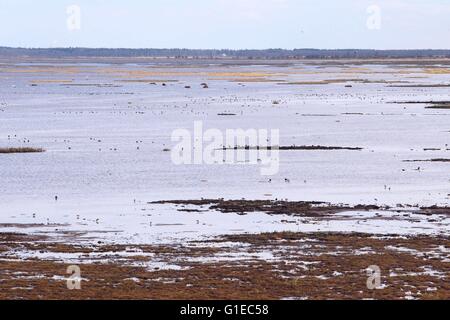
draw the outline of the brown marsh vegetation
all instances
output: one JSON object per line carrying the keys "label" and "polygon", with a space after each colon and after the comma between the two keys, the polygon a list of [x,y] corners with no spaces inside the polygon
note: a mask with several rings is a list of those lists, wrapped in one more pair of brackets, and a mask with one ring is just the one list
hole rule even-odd
{"label": "brown marsh vegetation", "polygon": [[0,154],[4,154],[21,153],[38,153],[45,152],[45,149],[41,148],[22,147],[11,147],[7,148],[0,148]]}

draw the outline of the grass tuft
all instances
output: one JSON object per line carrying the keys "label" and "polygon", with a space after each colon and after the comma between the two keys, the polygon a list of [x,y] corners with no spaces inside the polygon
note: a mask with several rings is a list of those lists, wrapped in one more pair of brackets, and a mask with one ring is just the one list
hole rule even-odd
{"label": "grass tuft", "polygon": [[21,153],[37,153],[44,152],[46,151],[42,148],[21,147],[20,147],[15,147],[17,148],[0,148],[0,154],[4,154]]}

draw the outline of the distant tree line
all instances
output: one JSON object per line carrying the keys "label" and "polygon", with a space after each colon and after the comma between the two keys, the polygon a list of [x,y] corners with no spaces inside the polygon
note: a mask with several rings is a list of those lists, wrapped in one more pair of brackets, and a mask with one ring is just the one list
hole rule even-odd
{"label": "distant tree line", "polygon": [[278,49],[254,50],[208,50],[186,49],[134,49],[118,48],[114,49],[110,48],[22,48],[0,47],[0,56],[15,57],[23,56],[38,57],[157,57],[180,58],[224,58],[247,59],[334,59],[357,58],[419,58],[423,57],[444,58],[450,58],[450,50],[377,50],[355,49],[338,49],[334,50],[312,49],[296,49],[292,50]]}

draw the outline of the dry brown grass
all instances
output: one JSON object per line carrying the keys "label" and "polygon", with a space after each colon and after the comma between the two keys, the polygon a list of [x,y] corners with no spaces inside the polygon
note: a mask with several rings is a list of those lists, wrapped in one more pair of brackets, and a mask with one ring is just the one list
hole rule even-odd
{"label": "dry brown grass", "polygon": [[[43,237],[38,238],[20,234],[0,233],[0,299],[222,299],[280,299],[290,297],[308,298],[313,300],[326,299],[404,299],[408,296],[418,299],[439,299],[446,300],[450,298],[448,253],[438,248],[449,248],[449,238],[444,236],[377,237],[373,235],[329,233],[297,233],[285,232],[254,235],[246,234],[226,236],[193,246],[147,246],[135,247],[140,251],[154,253],[153,257],[137,255],[129,258],[130,265],[113,255],[108,263],[89,262],[86,258],[81,266],[83,280],[81,290],[68,291],[66,284],[68,262],[54,260],[23,259],[11,257],[8,253],[24,250],[35,252],[65,252],[78,253],[81,258],[90,252],[121,252],[131,249],[131,245],[117,246],[113,245],[85,247],[49,242]],[[379,265],[384,289],[372,290],[367,288],[367,267],[371,265]],[[145,267],[145,262],[159,258],[168,263],[174,263],[184,268],[177,270]],[[241,260],[221,260],[216,257],[234,253],[245,254],[248,258]],[[271,252],[274,258],[268,260],[252,256],[261,252]],[[210,257],[205,261],[195,261],[196,257]]]}
{"label": "dry brown grass", "polygon": [[425,70],[424,68],[424,73],[429,74],[450,74],[450,69],[448,68],[426,68]]}
{"label": "dry brown grass", "polygon": [[74,81],[72,80],[68,80],[50,79],[38,79],[40,80],[35,80],[31,81],[32,84],[47,83],[71,83]]}

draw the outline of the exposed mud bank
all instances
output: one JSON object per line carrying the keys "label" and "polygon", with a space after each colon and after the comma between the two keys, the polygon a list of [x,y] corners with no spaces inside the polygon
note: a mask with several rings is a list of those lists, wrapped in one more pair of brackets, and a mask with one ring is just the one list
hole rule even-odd
{"label": "exposed mud bank", "polygon": [[[94,246],[89,248],[53,243],[48,239],[31,237],[18,234],[1,234],[0,239],[0,267],[0,299],[450,299],[449,275],[450,238],[446,237],[378,235],[335,233],[285,233],[227,235],[207,242],[193,242],[178,246]],[[81,290],[67,290],[67,266],[78,264],[81,271]],[[367,285],[369,266],[377,266],[380,270],[380,286],[376,289],[369,289]],[[25,249],[38,256],[47,253],[47,258],[33,258],[32,254],[26,259],[15,256],[15,252]],[[68,261],[57,257],[57,252],[69,254],[76,260]],[[128,254],[126,258],[119,258],[124,249]],[[48,252],[54,253],[55,257],[51,258]]]}
{"label": "exposed mud bank", "polygon": [[178,210],[184,210],[183,206],[189,205],[200,206],[208,206],[210,210],[217,210],[226,213],[231,213],[246,214],[252,212],[263,212],[274,215],[278,214],[306,216],[320,216],[347,211],[373,210],[382,209],[389,209],[389,207],[382,207],[374,205],[364,205],[350,206],[343,204],[335,205],[324,202],[310,202],[300,201],[296,202],[284,201],[258,200],[235,200],[213,199],[204,199],[200,200],[173,200],[152,202],[152,204],[172,204],[182,207]]}

